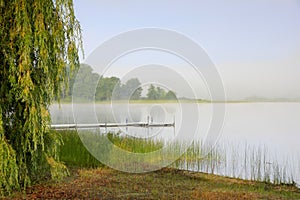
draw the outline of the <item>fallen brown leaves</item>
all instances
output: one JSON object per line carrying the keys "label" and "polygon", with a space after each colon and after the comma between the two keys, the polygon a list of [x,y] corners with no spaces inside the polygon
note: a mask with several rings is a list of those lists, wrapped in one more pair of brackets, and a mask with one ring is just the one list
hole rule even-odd
{"label": "fallen brown leaves", "polygon": [[[120,172],[105,168],[99,169],[77,169],[71,170],[71,177],[60,183],[51,183],[41,184],[30,187],[23,193],[17,193],[9,198],[20,199],[280,199],[285,198],[287,193],[287,199],[300,198],[299,189],[286,187],[277,189],[273,186],[267,191],[263,191],[263,187],[261,187],[254,182],[233,179],[199,173],[190,172],[171,169],[165,169],[155,172],[140,174],[132,174]],[[284,190],[284,196],[279,190]]]}

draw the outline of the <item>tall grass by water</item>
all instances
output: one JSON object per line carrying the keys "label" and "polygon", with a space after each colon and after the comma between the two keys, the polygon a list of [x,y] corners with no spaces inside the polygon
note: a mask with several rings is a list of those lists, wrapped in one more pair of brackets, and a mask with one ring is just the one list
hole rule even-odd
{"label": "tall grass by water", "polygon": [[66,164],[70,166],[83,167],[100,167],[105,166],[100,162],[93,156],[90,153],[83,144],[77,132],[75,131],[58,131],[58,132],[61,136],[63,143],[63,144],[60,148],[59,154],[60,156],[60,160],[64,162]]}
{"label": "tall grass by water", "polygon": [[[93,133],[88,131],[80,134],[86,134],[84,138],[80,138],[79,134],[75,131],[67,131],[58,131],[62,138],[63,144],[60,148],[60,159],[68,165],[82,167],[98,167],[105,166],[101,162],[96,159],[84,145],[81,139],[93,140],[90,137],[97,137],[95,141],[99,141],[103,138],[100,137],[106,137],[115,145],[127,151],[135,153],[147,153],[155,151],[163,147],[163,141],[158,141],[141,139],[133,137],[126,136],[124,137],[114,133],[101,134],[101,135]],[[98,143],[90,145],[95,149],[100,148],[100,146],[105,144]],[[107,150],[108,154],[109,154],[109,148]]]}
{"label": "tall grass by water", "polygon": [[[193,171],[196,171],[232,177],[277,184],[295,184],[291,168],[296,167],[295,160],[286,159],[285,165],[280,164],[274,155],[270,155],[266,146],[252,146],[244,143],[242,147],[229,142],[221,144],[212,145],[198,141],[187,144],[176,141],[168,144],[161,140],[144,139],[126,136],[121,136],[117,134],[108,133],[99,135],[96,137],[106,137],[115,145],[127,151],[137,153],[149,153],[160,149],[166,144],[170,145],[169,151],[180,152],[183,154],[168,167]],[[62,137],[64,144],[60,150],[60,159],[68,165],[73,165],[81,167],[102,167],[103,165],[86,149],[76,131],[59,131]],[[173,159],[168,157],[168,152],[161,159]],[[87,132],[83,134],[90,134],[91,138],[96,133]],[[97,146],[105,144],[97,143],[92,147],[97,149]],[[109,149],[103,153],[110,157]]]}
{"label": "tall grass by water", "polygon": [[266,146],[251,146],[246,144],[241,147],[229,143],[215,145],[213,148],[209,145],[198,142],[194,142],[180,158],[174,162],[172,166],[182,169],[195,171],[199,171],[211,174],[214,174],[249,180],[267,182],[265,183],[282,184],[295,184],[295,181],[292,168],[297,166],[296,159],[292,159],[286,158],[285,162],[279,162],[275,156],[270,154]]}

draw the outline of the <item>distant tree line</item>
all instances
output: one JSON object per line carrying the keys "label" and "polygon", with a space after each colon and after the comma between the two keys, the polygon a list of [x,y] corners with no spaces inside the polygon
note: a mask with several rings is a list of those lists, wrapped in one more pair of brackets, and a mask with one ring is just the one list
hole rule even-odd
{"label": "distant tree line", "polygon": [[115,77],[101,77],[97,86],[96,92],[95,95],[95,100],[101,101],[105,101],[113,99],[114,100],[123,100],[128,99],[137,100],[141,98],[142,88],[140,87],[141,85],[140,81],[136,78],[129,79],[125,84],[121,84],[121,82],[119,78]]}
{"label": "distant tree line", "polygon": [[[117,77],[101,77],[96,73],[94,73],[92,68],[88,65],[82,63],[76,77],[70,78],[70,82],[69,87],[62,95],[63,98],[69,98],[73,95],[80,98],[89,100],[93,100],[94,97],[96,101],[122,100],[127,100],[125,99],[136,100],[144,99],[155,100],[172,100],[176,99],[176,94],[172,91],[167,91],[160,87],[156,87],[151,84],[146,95],[146,97],[142,97],[142,90],[141,83],[138,78],[134,78],[130,79],[123,84],[122,84],[120,79]],[[96,81],[98,84],[94,87]],[[74,89],[74,95],[73,92],[73,87]],[[75,83],[75,78],[77,79]]]}
{"label": "distant tree line", "polygon": [[165,90],[159,87],[155,87],[155,86],[151,84],[149,88],[148,87],[147,99],[154,100],[172,100],[176,99],[176,96],[174,92],[172,91],[171,90],[166,92]]}

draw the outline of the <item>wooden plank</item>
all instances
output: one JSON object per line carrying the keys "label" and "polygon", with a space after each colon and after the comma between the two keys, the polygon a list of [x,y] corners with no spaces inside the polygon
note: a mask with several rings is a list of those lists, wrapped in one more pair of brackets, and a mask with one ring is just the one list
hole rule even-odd
{"label": "wooden plank", "polygon": [[141,122],[139,123],[108,123],[90,124],[56,124],[50,125],[51,129],[75,129],[94,128],[106,128],[123,127],[142,127],[146,128],[155,127],[175,127],[175,123],[161,123],[163,124],[155,123],[145,123]]}

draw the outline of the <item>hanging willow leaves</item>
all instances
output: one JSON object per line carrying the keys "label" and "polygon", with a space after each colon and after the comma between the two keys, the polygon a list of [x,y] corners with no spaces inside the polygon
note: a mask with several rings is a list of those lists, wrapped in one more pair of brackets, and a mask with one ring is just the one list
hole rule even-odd
{"label": "hanging willow leaves", "polygon": [[79,65],[78,54],[78,49],[81,45],[81,33],[80,26],[74,15],[73,0],[0,0],[0,163],[0,193],[4,194],[19,186],[24,188],[33,181],[37,180],[54,171],[58,173],[60,167],[63,171],[64,167],[57,162],[56,148],[59,143],[59,139],[49,129],[50,118],[48,109],[51,102],[61,94],[63,88],[67,88],[68,78],[66,66],[69,66],[71,75]]}

